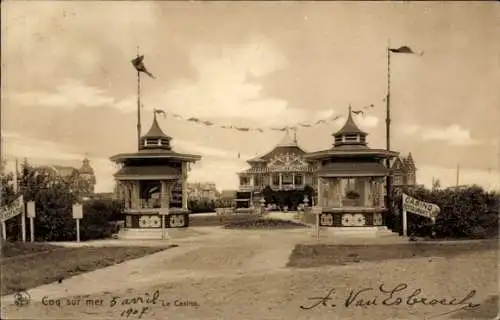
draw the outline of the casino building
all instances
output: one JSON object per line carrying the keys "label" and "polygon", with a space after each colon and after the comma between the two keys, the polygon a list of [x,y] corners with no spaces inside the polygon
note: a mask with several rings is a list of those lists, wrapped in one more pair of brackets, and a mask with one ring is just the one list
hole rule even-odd
{"label": "casino building", "polygon": [[[270,151],[261,156],[248,160],[250,168],[238,173],[240,183],[237,195],[237,207],[243,208],[259,206],[263,197],[266,205],[274,205],[279,208],[293,210],[307,198],[310,205],[320,205],[323,211],[331,215],[323,222],[332,226],[357,225],[362,226],[382,225],[382,214],[385,210],[385,180],[392,170],[394,186],[416,185],[416,168],[412,155],[403,158],[395,151],[368,148],[367,135],[356,125],[349,107],[348,119],[340,130],[332,134],[334,140],[331,149],[314,152],[307,152],[298,144],[296,136],[292,137],[287,133],[281,142]],[[385,159],[389,159],[391,166],[390,170],[385,167]]]}

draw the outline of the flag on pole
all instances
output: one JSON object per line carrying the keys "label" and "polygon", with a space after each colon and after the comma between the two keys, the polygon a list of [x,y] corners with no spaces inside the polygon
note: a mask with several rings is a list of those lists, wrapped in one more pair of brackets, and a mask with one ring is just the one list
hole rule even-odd
{"label": "flag on pole", "polygon": [[[399,48],[389,48],[389,51],[393,53],[397,53],[414,54],[418,54],[412,50],[409,46],[402,46]],[[423,55],[423,51],[420,53],[418,53],[419,55]]]}
{"label": "flag on pole", "polygon": [[139,55],[141,56],[138,56],[134,59],[131,61],[133,65],[138,72],[142,72],[145,73],[152,78],[155,79],[155,78],[152,73],[149,72],[145,66],[144,61],[144,55]]}
{"label": "flag on pole", "polygon": [[157,114],[162,114],[165,118],[166,116],[166,112],[164,110],[160,109],[154,109],[154,113]]}

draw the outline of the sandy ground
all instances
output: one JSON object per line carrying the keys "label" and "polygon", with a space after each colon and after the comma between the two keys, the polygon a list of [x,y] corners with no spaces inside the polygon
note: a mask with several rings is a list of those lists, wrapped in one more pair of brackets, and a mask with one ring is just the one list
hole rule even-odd
{"label": "sandy ground", "polygon": [[[448,259],[436,257],[432,259],[418,258],[371,263],[361,262],[354,265],[301,269],[285,268],[289,255],[296,243],[316,243],[313,230],[234,231],[209,228],[202,230],[186,231],[184,236],[169,240],[180,247],[78,276],[56,283],[29,290],[32,302],[25,306],[15,306],[12,295],[2,298],[2,319],[237,319],[432,319],[458,318],[463,319],[493,319],[491,305],[487,311],[483,303],[498,293],[498,254],[489,252],[469,254]],[[476,291],[470,302],[482,304],[476,310],[453,313],[440,317],[435,316],[459,308],[447,306],[400,305],[386,306],[380,302],[388,296],[378,293],[377,305],[345,307],[344,303],[351,290],[374,288],[357,296],[366,300],[377,297],[377,288],[382,284],[388,289],[406,283],[408,288],[394,295],[394,299],[401,296],[403,300],[416,289],[421,289],[420,297],[461,299],[472,290]],[[335,238],[323,232],[321,243],[398,243],[403,241],[397,237],[359,239],[355,238]],[[156,304],[112,304],[113,297],[120,297],[117,301],[138,296],[152,295],[157,289],[159,296]],[[301,306],[308,307],[317,302],[308,298],[326,296],[331,289],[336,289],[328,303],[304,311]],[[61,301],[62,305],[47,305],[47,298]],[[156,241],[146,241],[139,244],[154,244]],[[107,242],[97,242],[92,245],[103,245]],[[79,295],[89,295],[79,299],[74,297]],[[197,236],[186,236],[191,232]],[[68,300],[75,305],[67,305]]]}

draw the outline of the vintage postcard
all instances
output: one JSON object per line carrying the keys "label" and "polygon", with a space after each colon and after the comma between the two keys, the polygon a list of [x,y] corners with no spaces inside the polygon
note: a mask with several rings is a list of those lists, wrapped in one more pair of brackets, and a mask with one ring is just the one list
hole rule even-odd
{"label": "vintage postcard", "polygon": [[500,7],[497,2],[249,1],[2,1],[0,219],[1,319],[499,319],[498,226],[500,203]]}

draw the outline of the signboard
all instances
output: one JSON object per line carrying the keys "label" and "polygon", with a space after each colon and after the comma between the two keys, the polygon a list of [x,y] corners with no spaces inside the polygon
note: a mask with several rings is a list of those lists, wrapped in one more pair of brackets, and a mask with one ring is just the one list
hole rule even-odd
{"label": "signboard", "polygon": [[83,217],[83,212],[82,205],[80,204],[73,204],[72,210],[73,214],[73,218],[76,219],[82,219]]}
{"label": "signboard", "polygon": [[21,196],[8,206],[2,207],[0,210],[0,221],[3,222],[7,220],[20,214],[24,208],[23,209],[24,202],[22,194]]}
{"label": "signboard", "polygon": [[36,214],[35,206],[35,202],[33,201],[28,201],[27,204],[27,216],[30,218],[35,218]]}
{"label": "signboard", "polygon": [[313,206],[311,209],[311,213],[314,214],[318,215],[322,213],[322,207],[317,206]]}
{"label": "signboard", "polygon": [[441,209],[437,205],[419,200],[418,200],[403,193],[402,197],[403,199],[403,211],[410,212],[428,218],[435,219]]}

